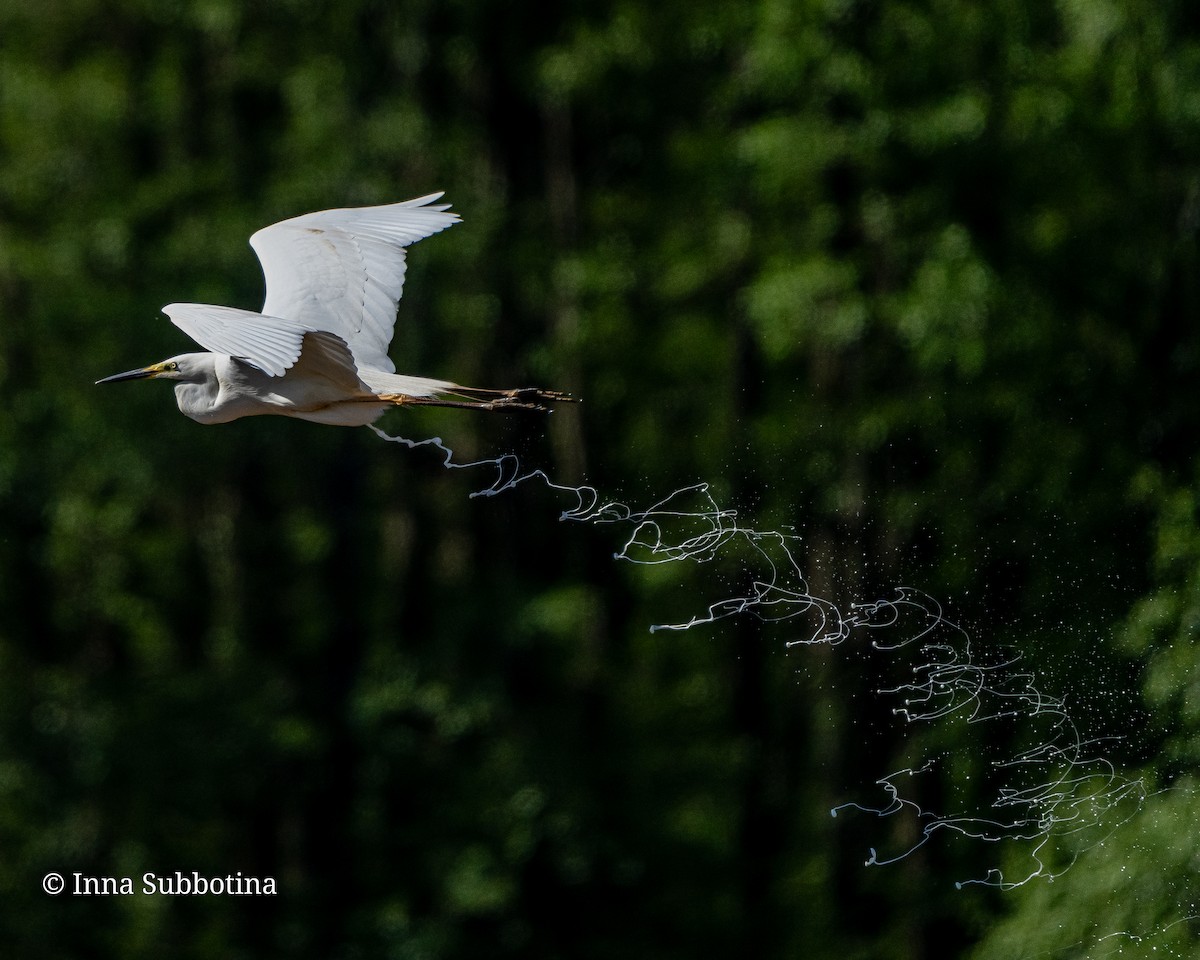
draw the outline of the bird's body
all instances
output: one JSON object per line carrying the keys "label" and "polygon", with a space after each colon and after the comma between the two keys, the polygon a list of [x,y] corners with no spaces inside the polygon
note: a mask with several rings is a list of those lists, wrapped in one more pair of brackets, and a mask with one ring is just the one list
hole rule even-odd
{"label": "bird's body", "polygon": [[357,426],[373,422],[389,405],[375,400],[365,386],[356,382],[345,389],[342,382],[322,376],[297,376],[307,367],[312,348],[306,345],[296,366],[302,368],[274,379],[246,362],[228,355],[209,353],[186,354],[174,359],[185,379],[176,380],[175,391],[179,409],[190,418],[204,424],[224,423],[247,416],[274,414],[336,425]]}
{"label": "bird's body", "polygon": [[208,353],[185,354],[164,362],[175,364],[176,396],[179,409],[191,419],[207,424],[224,423],[247,416],[277,414],[331,425],[356,426],[370,424],[399,400],[381,399],[380,394],[417,400],[452,394],[457,386],[449,382],[388,374],[368,369],[359,374],[347,349],[340,339],[328,334],[311,333],[304,336],[299,359],[284,375],[275,378],[247,362],[226,354]]}
{"label": "bird's body", "polygon": [[392,406],[424,404],[482,409],[523,408],[544,409],[544,403],[571,399],[564,394],[532,388],[498,390],[464,387],[448,381],[397,374],[388,353],[405,273],[405,247],[460,220],[443,205],[433,205],[440,193],[397,204],[324,211],[286,220],[257,232],[251,239],[266,276],[267,296],[261,313],[214,305],[175,303],[162,308],[173,322],[211,352],[185,354],[97,382],[152,378],[174,380],[179,410],[200,423],[222,423],[248,416],[275,414],[327,424],[351,426],[370,424]]}

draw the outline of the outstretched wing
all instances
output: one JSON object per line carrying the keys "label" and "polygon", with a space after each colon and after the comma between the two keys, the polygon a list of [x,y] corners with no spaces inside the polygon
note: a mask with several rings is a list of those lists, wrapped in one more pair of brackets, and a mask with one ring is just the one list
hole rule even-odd
{"label": "outstretched wing", "polygon": [[459,222],[457,214],[447,212],[449,204],[434,204],[443,194],[436,194],[389,205],[320,211],[286,220],[257,231],[249,240],[260,261],[266,280],[266,298],[262,314],[307,325],[304,329],[330,331],[347,342],[359,367],[369,367],[391,373],[396,369],[387,355],[406,270],[404,247]]}
{"label": "outstretched wing", "polygon": [[163,311],[176,325],[202,346],[213,352],[228,354],[248,362],[272,376],[282,376],[300,357],[305,334],[319,332],[321,328],[301,321],[265,315],[230,307],[188,303],[174,303],[163,307]]}

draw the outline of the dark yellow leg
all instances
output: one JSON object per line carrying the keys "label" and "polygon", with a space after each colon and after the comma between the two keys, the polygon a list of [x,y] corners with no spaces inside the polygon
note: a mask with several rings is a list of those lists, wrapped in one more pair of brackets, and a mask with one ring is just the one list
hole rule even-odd
{"label": "dark yellow leg", "polygon": [[544,404],[551,402],[575,402],[575,398],[563,393],[532,388],[520,388],[509,390],[492,390],[477,388],[457,388],[450,396],[460,397],[464,399],[444,399],[440,397],[419,397],[402,394],[381,394],[372,399],[394,404],[398,406],[419,405],[471,409],[490,411],[502,409],[518,409],[548,412],[550,408]]}

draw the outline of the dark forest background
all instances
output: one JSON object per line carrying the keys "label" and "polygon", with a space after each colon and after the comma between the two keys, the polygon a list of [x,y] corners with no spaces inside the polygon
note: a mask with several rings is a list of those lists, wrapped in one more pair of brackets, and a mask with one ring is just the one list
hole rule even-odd
{"label": "dark forest background", "polygon": [[[780,0],[563,3],[177,0],[0,1],[0,940],[8,957],[187,958],[893,958],[1148,955],[1197,956],[1194,779],[1200,743],[1200,389],[1200,7],[1182,0]],[[1006,845],[936,837],[900,865],[864,868],[867,851],[913,842],[912,819],[828,814],[900,765],[891,706],[875,696],[856,647],[786,647],[806,630],[744,618],[684,633],[649,633],[650,624],[689,618],[745,584],[735,563],[639,567],[612,561],[628,530],[559,522],[564,497],[533,483],[496,498],[468,497],[491,480],[357,431],[263,417],[207,429],[182,418],[163,384],[92,387],[97,378],[192,349],[157,309],[175,299],[259,307],[262,279],[246,238],[260,226],[313,209],[403,200],[442,188],[465,222],[413,248],[393,356],[402,371],[482,385],[570,389],[585,402],[547,418],[436,411],[394,412],[381,426],[410,437],[442,436],[463,460],[517,452],[528,465],[641,507],[698,480],[758,529],[795,528],[812,590],[842,605],[909,584],[938,598],[982,646],[1012,644],[1148,794],[1126,823],[1060,877],[1003,893],[954,881],[1030,864]],[[48,897],[40,888],[46,871],[139,877],[144,871],[275,876],[276,898]],[[996,747],[985,728],[962,727],[943,748],[982,758]],[[934,772],[914,789],[936,809],[941,789],[970,797],[973,786]],[[1045,854],[1057,870],[1074,856],[1069,838]]]}

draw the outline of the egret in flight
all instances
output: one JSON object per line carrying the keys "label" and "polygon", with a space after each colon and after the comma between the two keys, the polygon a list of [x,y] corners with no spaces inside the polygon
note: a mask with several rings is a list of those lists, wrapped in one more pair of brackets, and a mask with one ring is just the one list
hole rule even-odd
{"label": "egret in flight", "polygon": [[465,387],[447,381],[397,374],[388,354],[406,270],[405,248],[460,221],[438,193],[399,203],[315,212],[280,222],[257,231],[249,240],[260,261],[266,281],[266,298],[261,313],[223,306],[176,302],[162,308],[172,322],[210,352],[180,354],[155,364],[101,379],[98,384],[140,379],[173,380],[179,410],[200,423],[221,423],[252,415],[275,414],[328,424],[352,426],[368,425],[394,406],[431,405],[483,409],[546,409],[545,404],[573,399],[566,394],[534,388],[499,390]]}

